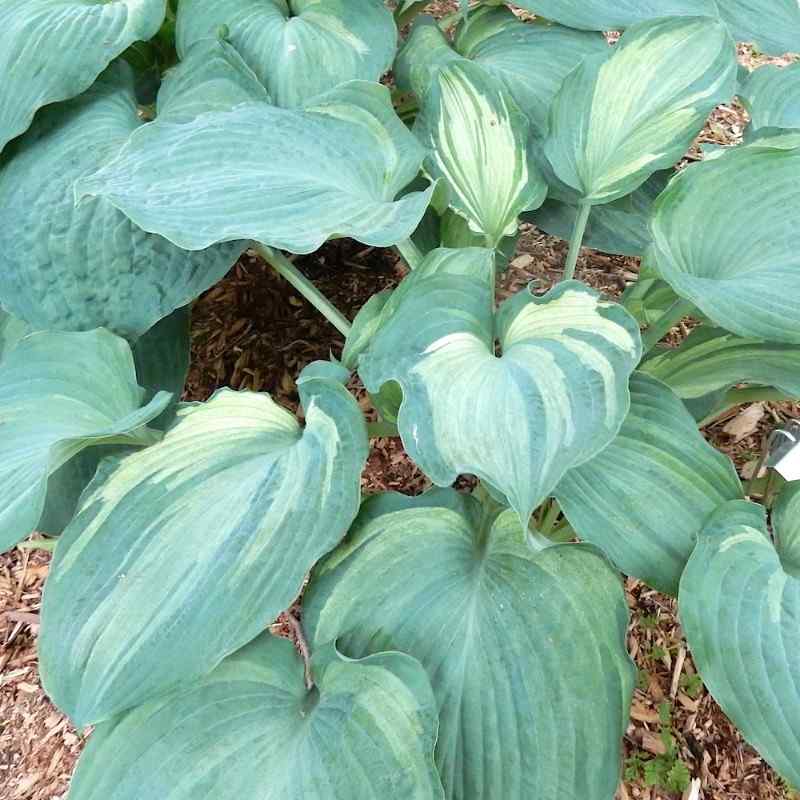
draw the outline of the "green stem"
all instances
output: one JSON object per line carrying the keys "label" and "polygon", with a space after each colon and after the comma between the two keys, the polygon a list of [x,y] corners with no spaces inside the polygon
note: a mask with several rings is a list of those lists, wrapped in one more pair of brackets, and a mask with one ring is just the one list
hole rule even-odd
{"label": "green stem", "polygon": [[18,543],[17,547],[24,550],[40,550],[52,552],[55,548],[57,543],[57,539],[42,539],[38,540],[25,541]]}
{"label": "green stem", "polygon": [[427,4],[427,0],[423,0],[420,2],[416,2],[402,13],[396,15],[396,24],[398,28],[401,28],[413,21],[416,16],[424,9]]}
{"label": "green stem", "polygon": [[341,333],[347,338],[351,330],[351,324],[344,316],[281,252],[254,242],[253,248],[272,268],[288,282],[310,303]]}
{"label": "green stem", "polygon": [[655,347],[681,319],[691,314],[694,309],[692,302],[679,298],[662,314],[662,316],[653,323],[642,336],[643,346],[643,352],[647,353]]}
{"label": "green stem", "polygon": [[759,402],[784,402],[798,399],[774,387],[756,386],[729,390],[718,407],[698,424],[700,428],[705,427],[731,408],[741,405]]}
{"label": "green stem", "polygon": [[395,423],[383,420],[373,422],[369,422],[367,425],[368,434],[369,438],[394,437],[399,437],[399,431]]}
{"label": "green stem", "polygon": [[406,262],[411,270],[416,269],[424,258],[422,253],[412,240],[409,238],[397,243],[396,247],[401,256]]}
{"label": "green stem", "polygon": [[560,513],[560,508],[556,500],[552,499],[549,507],[540,527],[540,533],[545,536],[549,536],[553,529]]}
{"label": "green stem", "polygon": [[578,213],[576,217],[570,242],[569,251],[564,273],[563,280],[573,280],[582,243],[591,210],[591,205],[587,203],[583,203],[579,207]]}

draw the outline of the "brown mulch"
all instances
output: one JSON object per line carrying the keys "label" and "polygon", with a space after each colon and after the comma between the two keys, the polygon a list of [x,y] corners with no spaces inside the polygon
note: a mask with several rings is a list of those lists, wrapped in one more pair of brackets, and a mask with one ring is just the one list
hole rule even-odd
{"label": "brown mulch", "polygon": [[[694,667],[680,629],[673,600],[630,578],[625,587],[631,614],[628,643],[641,675],[625,740],[625,758],[658,754],[662,748],[658,707],[669,702],[672,717],[669,728],[692,777],[701,779],[704,800],[790,800],[788,788],[744,741],[703,687],[693,685]],[[343,339],[333,327],[256,257],[246,253],[223,281],[199,299],[193,310],[193,357],[185,398],[202,401],[221,386],[269,392],[289,408],[297,409],[296,377],[305,364],[341,354]],[[0,556],[0,800],[63,800],[83,741],[80,735],[50,703],[41,689],[36,665],[36,641],[42,588],[50,559],[44,552],[15,550]],[[295,262],[350,319],[374,292],[397,284],[406,270],[394,254],[347,241],[327,244],[318,254],[298,258]],[[545,289],[559,279],[566,255],[566,244],[526,224],[511,268],[501,279],[500,295],[515,292],[533,279]],[[390,490],[416,494],[430,485],[395,439],[374,439],[363,483],[365,493]],[[725,415],[705,430],[714,445],[733,458],[741,472],[751,468],[761,449],[765,432],[788,417],[800,418],[799,404],[764,404],[762,417],[751,433],[738,440],[723,430],[740,409]],[[579,258],[578,276],[613,297],[638,276],[638,260],[612,256],[585,249]],[[747,116],[738,104],[718,108],[697,143],[733,144],[740,140]],[[633,780],[621,784],[617,800],[674,800],[678,797]],[[766,59],[743,46],[739,58],[748,66],[767,62],[786,63],[791,59]],[[272,629],[289,637],[293,633],[284,614]],[[370,406],[364,390],[355,382],[351,386],[366,412]],[[431,4],[439,14],[451,10],[452,1]],[[678,328],[669,340],[674,344],[687,332]],[[701,157],[697,145],[689,153],[688,160]]]}

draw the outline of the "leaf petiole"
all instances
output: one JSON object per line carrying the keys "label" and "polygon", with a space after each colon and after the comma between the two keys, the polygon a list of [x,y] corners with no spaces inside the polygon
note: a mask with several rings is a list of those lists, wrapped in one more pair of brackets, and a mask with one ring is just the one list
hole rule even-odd
{"label": "leaf petiole", "polygon": [[694,308],[693,304],[686,300],[679,298],[650,326],[642,336],[643,348],[643,353],[647,353],[655,347],[679,321],[693,312]]}
{"label": "leaf petiole", "polygon": [[574,278],[578,258],[582,244],[592,206],[588,203],[582,203],[579,207],[578,213],[574,223],[564,275],[562,280],[566,281]]}

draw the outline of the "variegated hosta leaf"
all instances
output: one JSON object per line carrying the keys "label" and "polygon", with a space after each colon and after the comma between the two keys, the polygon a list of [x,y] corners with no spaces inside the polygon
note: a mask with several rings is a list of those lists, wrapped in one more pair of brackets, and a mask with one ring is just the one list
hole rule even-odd
{"label": "variegated hosta leaf", "polygon": [[316,652],[312,666],[317,687],[307,692],[302,664],[290,641],[264,635],[223,661],[212,673],[95,728],[71,782],[70,800],[144,800],[198,800],[202,796],[218,800],[310,800],[365,800],[379,797],[388,800],[443,800],[442,787],[432,759],[437,727],[436,704],[426,674],[417,661],[402,653],[383,653],[356,662],[343,657],[328,646]]}
{"label": "variegated hosta leaf", "polygon": [[656,171],[671,166],[684,154],[716,104],[729,100],[735,91],[737,73],[736,50],[724,24],[706,17],[676,17],[637,24],[628,29],[608,55],[590,56],[567,76],[554,100],[550,111],[550,130],[543,150],[558,179],[578,193],[582,202],[601,205],[631,193]]}
{"label": "variegated hosta leaf", "polygon": [[112,443],[143,445],[157,441],[158,433],[145,426],[163,411],[171,397],[161,392],[143,408],[144,391],[137,384],[133,358],[128,344],[107,331],[98,330],[85,333],[34,333],[20,340],[0,364],[0,465],[0,551],[8,549],[33,531],[42,516],[49,476],[88,446]]}
{"label": "variegated hosta leaf", "polygon": [[[583,245],[608,253],[641,257],[651,241],[649,222],[653,203],[658,195],[663,191],[673,174],[674,170],[664,170],[655,173],[641,186],[629,195],[614,202],[592,208],[583,239]],[[571,237],[579,210],[577,206],[555,199],[547,199],[540,209],[523,215],[524,219],[547,233],[568,241]]]}
{"label": "variegated hosta leaf", "polygon": [[103,463],[76,516],[59,541],[44,601],[40,660],[44,684],[52,699],[80,725],[104,720],[186,680],[209,672],[226,656],[252,639],[297,596],[307,570],[342,538],[359,507],[359,477],[368,453],[365,426],[358,406],[338,380],[328,375],[334,365],[307,367],[298,382],[306,416],[306,429],[266,395],[222,390],[206,403],[183,406],[161,443],[142,452]]}
{"label": "variegated hosta leaf", "polygon": [[594,31],[619,30],[627,28],[636,23],[660,17],[697,15],[716,16],[718,12],[715,0],[515,0],[515,5],[572,28]]}
{"label": "variegated hosta leaf", "polygon": [[[526,524],[532,510],[549,494],[566,470],[588,460],[613,440],[629,408],[628,379],[640,356],[639,325],[618,305],[602,301],[595,291],[576,281],[563,282],[541,298],[525,290],[510,298],[493,315],[492,256],[490,250],[435,250],[401,284],[383,308],[375,335],[359,358],[359,372],[369,392],[377,392],[387,381],[397,381],[404,392],[397,424],[406,450],[437,486],[448,486],[462,473],[473,473],[503,493]],[[502,348],[502,357],[495,356],[495,338]]]}
{"label": "variegated hosta leaf", "polygon": [[469,59],[479,65],[507,91],[530,121],[533,133],[542,137],[546,132],[548,111],[553,98],[566,75],[586,56],[606,52],[608,48],[605,38],[597,33],[589,33],[551,24],[533,24],[522,22],[505,6],[493,7],[478,7],[459,28],[454,49],[434,19],[423,16],[417,21],[397,61],[395,69],[398,85],[424,96],[436,73],[449,61]]}
{"label": "variegated hosta leaf", "polygon": [[668,387],[649,376],[638,373],[631,379],[631,408],[617,438],[598,455],[583,465],[567,472],[554,492],[571,525],[581,538],[602,548],[622,572],[643,580],[660,591],[677,594],[680,577],[700,532],[711,513],[726,501],[742,497],[742,487],[731,461],[708,444],[698,431],[694,419]]}
{"label": "variegated hosta leaf", "polygon": [[93,195],[109,200],[142,228],[162,235],[184,249],[195,250],[220,242],[251,238],[269,246],[306,254],[315,250],[330,237],[351,237],[370,245],[389,246],[408,237],[418,225],[432,196],[433,188],[394,199],[418,172],[426,152],[394,113],[386,86],[353,81],[336,88],[302,110],[283,109],[258,101],[240,104],[229,110],[219,109],[178,125],[167,117],[139,128],[114,160],[76,185],[77,196]]}
{"label": "variegated hosta leaf", "polygon": [[[794,785],[800,785],[800,625],[800,562],[796,546],[797,522],[793,519],[787,530],[794,538],[795,549],[776,549],[768,536],[763,507],[737,500],[718,509],[701,535],[681,581],[679,600],[680,619],[695,662],[708,689],[741,733],[784,778]],[[776,523],[776,538],[781,542],[783,519],[779,513]]]}
{"label": "variegated hosta leaf", "polygon": [[739,90],[739,95],[751,118],[751,129],[756,130],[763,128],[800,128],[800,62],[783,67],[768,65],[759,68],[752,73]]}
{"label": "variegated hosta leaf", "polygon": [[221,29],[266,87],[277,105],[292,108],[300,107],[310,99],[349,80],[377,81],[391,66],[397,44],[397,30],[391,13],[381,0],[214,0],[182,0],[178,10],[176,36],[178,52],[183,59],[192,45],[203,38],[216,36]]}
{"label": "variegated hosta leaf", "polygon": [[739,337],[722,329],[709,326],[700,326],[692,331],[679,347],[664,350],[643,363],[642,370],[666,383],[683,399],[697,399],[721,390],[726,390],[740,383],[773,386],[788,394],[800,397],[800,346]]}
{"label": "variegated hosta leaf", "polygon": [[744,147],[731,148],[722,156],[690,166],[675,177],[655,203],[651,227],[654,243],[650,252],[659,273],[679,295],[691,301],[715,323],[740,336],[800,344],[800,250],[796,247],[795,223],[800,211],[800,145],[800,136],[787,136],[780,139],[766,139]]}
{"label": "variegated hosta leaf", "polygon": [[367,500],[346,542],[315,569],[304,602],[304,615],[312,641],[320,643],[336,639],[343,652],[356,658],[386,649],[398,649],[420,660],[430,676],[441,716],[435,757],[448,799],[457,800],[610,800],[618,783],[621,736],[627,721],[635,671],[625,649],[627,611],[619,577],[593,547],[585,545],[535,546],[513,513],[446,489],[415,498],[383,494]]}
{"label": "variegated hosta leaf", "polygon": [[74,181],[92,173],[114,154],[140,125],[130,69],[123,61],[110,67],[90,90],[72,101],[44,109],[26,134],[8,148],[0,172],[0,248],[4,259],[0,277],[0,301],[11,312],[39,329],[86,330],[104,326],[128,338],[134,339],[176,308],[186,304],[225,275],[243,247],[233,243],[189,254],[160,237],[143,232],[105,199],[86,200],[76,207],[73,195]]}
{"label": "variegated hosta leaf", "polygon": [[87,89],[110,62],[136,40],[150,38],[157,33],[165,15],[166,0],[25,0],[4,0],[0,6],[0,74],[2,78],[0,97],[0,152],[11,139],[28,129],[36,111],[42,106],[74,97]]}
{"label": "variegated hosta leaf", "polygon": [[420,139],[431,151],[424,164],[427,174],[434,179],[443,178],[449,187],[451,207],[467,219],[472,230],[484,236],[488,247],[495,248],[503,238],[516,232],[520,212],[537,208],[544,200],[547,188],[528,150],[529,124],[507,92],[479,66],[466,61],[451,64],[438,72],[424,100],[422,111],[416,122],[415,131]]}

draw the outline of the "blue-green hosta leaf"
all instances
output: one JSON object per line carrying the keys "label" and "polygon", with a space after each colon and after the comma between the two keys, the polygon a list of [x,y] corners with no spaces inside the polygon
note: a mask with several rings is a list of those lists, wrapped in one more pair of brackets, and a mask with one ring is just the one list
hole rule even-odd
{"label": "blue-green hosta leaf", "polygon": [[440,724],[435,756],[447,797],[454,800],[609,800],[617,786],[621,736],[627,721],[634,673],[624,642],[628,614],[619,577],[591,545],[562,545],[538,549],[524,533],[515,514],[480,505],[474,498],[438,489],[417,499],[385,494],[368,499],[345,543],[315,569],[303,604],[310,638],[319,643],[336,638],[344,654],[357,657],[386,649],[398,649],[416,657],[428,671],[439,706]]}
{"label": "blue-green hosta leaf", "polygon": [[[739,90],[739,96],[750,115],[752,129],[757,130],[761,128],[800,128],[800,62],[783,67],[768,65],[759,68],[750,74]],[[800,44],[795,46],[800,49]]]}
{"label": "blue-green hosta leaf", "polygon": [[723,23],[705,17],[677,17],[636,24],[630,27],[608,54],[588,57],[565,78],[550,110],[550,128],[543,150],[557,178],[577,193],[582,201],[596,205],[613,201],[632,192],[656,171],[672,166],[686,151],[716,104],[729,100],[735,92],[737,68],[735,45]]}
{"label": "blue-green hosta leaf", "polygon": [[571,525],[581,538],[602,548],[623,572],[643,580],[660,591],[677,594],[680,577],[700,532],[709,516],[719,505],[742,496],[742,487],[731,461],[708,444],[698,432],[696,422],[668,387],[655,379],[639,373],[631,379],[631,408],[617,438],[604,450],[587,463],[569,471],[556,488],[555,494]]}
{"label": "blue-green hosta leaf", "polygon": [[[460,473],[473,473],[501,491],[526,524],[533,508],[547,496],[567,469],[586,461],[612,441],[629,409],[628,379],[640,356],[639,325],[618,305],[602,301],[595,291],[576,281],[562,283],[543,297],[534,297],[527,289],[510,298],[493,315],[492,256],[490,250],[436,250],[402,282],[383,309],[375,335],[359,359],[359,372],[369,392],[377,392],[387,381],[398,381],[404,394],[397,424],[407,452],[439,487],[450,485]],[[495,339],[499,340],[503,356],[495,356]]]}
{"label": "blue-green hosta leaf", "polygon": [[572,28],[594,31],[618,30],[627,28],[638,22],[659,17],[700,15],[716,16],[718,12],[715,0],[515,0],[515,5]]}
{"label": "blue-green hosta leaf", "polygon": [[388,89],[380,85],[353,81],[327,93],[302,110],[284,109],[256,101],[201,115],[194,120],[177,124],[168,119],[154,122],[137,130],[114,160],[75,186],[78,194],[106,197],[143,229],[158,233],[181,247],[195,251],[215,243],[245,238],[298,253],[314,252],[327,238],[349,236],[370,245],[388,246],[408,237],[418,225],[432,196],[433,188],[394,199],[418,172],[426,152],[393,112]]}
{"label": "blue-green hosta leaf", "polygon": [[542,137],[546,131],[548,111],[553,98],[566,75],[586,56],[606,52],[608,48],[605,38],[597,33],[589,33],[551,24],[533,24],[521,22],[507,7],[479,7],[460,28],[453,48],[435,20],[429,17],[420,17],[398,58],[395,69],[399,87],[413,90],[420,96],[424,96],[437,72],[449,62],[468,59],[479,65],[511,95],[519,108],[529,119],[534,133]]}
{"label": "blue-green hosta leaf", "polygon": [[397,31],[392,14],[380,0],[214,0],[182,0],[178,10],[176,36],[178,52],[182,59],[194,43],[203,38],[216,35],[224,25],[227,37],[266,87],[278,106],[294,108],[340,84],[352,80],[377,81],[392,65],[397,41]]}
{"label": "blue-green hosta leaf", "polygon": [[[613,202],[593,208],[589,218],[583,240],[583,245],[608,253],[641,257],[651,242],[649,223],[653,203],[658,195],[663,191],[673,174],[674,170],[664,170],[655,173],[641,186],[629,195]],[[568,241],[571,237],[578,212],[577,206],[554,199],[547,199],[539,210],[524,214],[523,218],[547,233]]]}
{"label": "blue-green hosta leaf", "polygon": [[800,573],[800,481],[793,481],[784,485],[772,510],[772,521],[777,547],[782,559],[788,564],[794,565],[795,569]]}
{"label": "blue-green hosta leaf", "polygon": [[[621,300],[622,304],[640,324],[649,326],[663,315],[679,298],[668,284],[658,276],[652,265],[642,262],[638,279],[624,290]],[[599,210],[604,207],[596,207],[592,213]]]}
{"label": "blue-green hosta leaf", "polygon": [[159,236],[146,234],[105,199],[90,199],[75,207],[72,188],[75,181],[96,171],[140,126],[130,70],[122,61],[108,69],[88,92],[69,102],[43,109],[27,133],[7,149],[5,162],[0,169],[0,247],[4,260],[0,276],[0,302],[11,312],[39,329],[84,330],[104,326],[132,340],[176,308],[185,304],[222,278],[241,252],[241,244],[232,243],[189,254]]}
{"label": "blue-green hosta leaf", "polygon": [[515,234],[520,213],[536,208],[544,201],[547,187],[528,151],[529,123],[517,108],[511,96],[477,65],[466,61],[451,64],[438,72],[426,96],[414,130],[430,151],[424,168],[431,178],[445,180],[450,189],[450,203],[453,209],[466,218],[473,231],[484,236],[489,247],[494,248],[504,237]]}
{"label": "blue-green hosta leaf", "polygon": [[40,656],[44,685],[54,701],[80,725],[106,719],[186,680],[209,672],[226,656],[252,639],[298,595],[305,575],[317,559],[337,544],[357,512],[360,494],[359,479],[367,454],[366,430],[358,405],[337,380],[322,376],[313,364],[298,381],[307,420],[302,430],[293,416],[262,394],[221,390],[209,402],[180,407],[176,421],[158,445],[121,459],[104,461],[83,500],[80,511],[59,542],[44,602]]}
{"label": "blue-green hosta leaf", "polygon": [[8,549],[33,531],[42,516],[49,476],[88,446],[112,443],[147,445],[157,440],[158,433],[146,427],[148,422],[158,416],[168,404],[171,397],[163,392],[142,408],[144,392],[137,384],[133,358],[128,344],[107,331],[98,330],[85,333],[34,333],[21,340],[0,364],[0,426],[3,430],[0,451],[0,551]]}
{"label": "blue-green hosta leaf", "polygon": [[[779,773],[794,785],[800,785],[800,625],[800,562],[797,549],[777,551],[767,533],[763,507],[736,500],[717,510],[701,535],[681,581],[679,599],[680,619],[694,660],[710,692],[744,736]],[[796,537],[796,520],[788,528]],[[779,542],[782,530],[775,530]]]}
{"label": "blue-green hosta leaf", "polygon": [[87,89],[111,61],[137,40],[150,38],[157,33],[165,15],[166,0],[21,0],[5,0],[0,6],[0,74],[2,78],[0,97],[0,152],[11,139],[28,129],[36,111],[42,106],[74,97]]}
{"label": "blue-green hosta leaf", "polygon": [[313,666],[316,688],[306,691],[303,666],[290,641],[264,635],[225,660],[212,673],[95,728],[71,783],[70,800],[198,800],[202,797],[217,800],[369,800],[443,800],[443,790],[432,759],[437,727],[436,705],[427,676],[417,661],[401,653],[382,653],[354,662],[325,647],[315,653]]}
{"label": "blue-green hosta leaf", "polygon": [[788,52],[797,52],[800,47],[800,4],[795,0],[717,0],[720,16],[728,25],[734,37],[739,41],[754,42],[765,52],[778,55]]}
{"label": "blue-green hosta leaf", "polygon": [[726,390],[740,383],[773,386],[788,394],[800,397],[800,346],[739,337],[722,329],[709,326],[700,326],[692,331],[679,347],[665,350],[644,362],[642,370],[666,383],[683,399],[697,399],[721,390]]}
{"label": "blue-green hosta leaf", "polygon": [[676,176],[655,203],[651,227],[653,238],[652,257],[659,273],[679,295],[693,302],[713,322],[741,336],[800,344],[800,250],[796,247],[795,223],[800,212],[800,194],[797,190],[800,174],[800,137],[790,136],[763,140],[744,147],[732,148],[716,159],[692,165]]}
{"label": "blue-green hosta leaf", "polygon": [[30,326],[26,323],[10,314],[0,308],[0,362],[10,353],[19,341],[27,335],[32,332]]}

